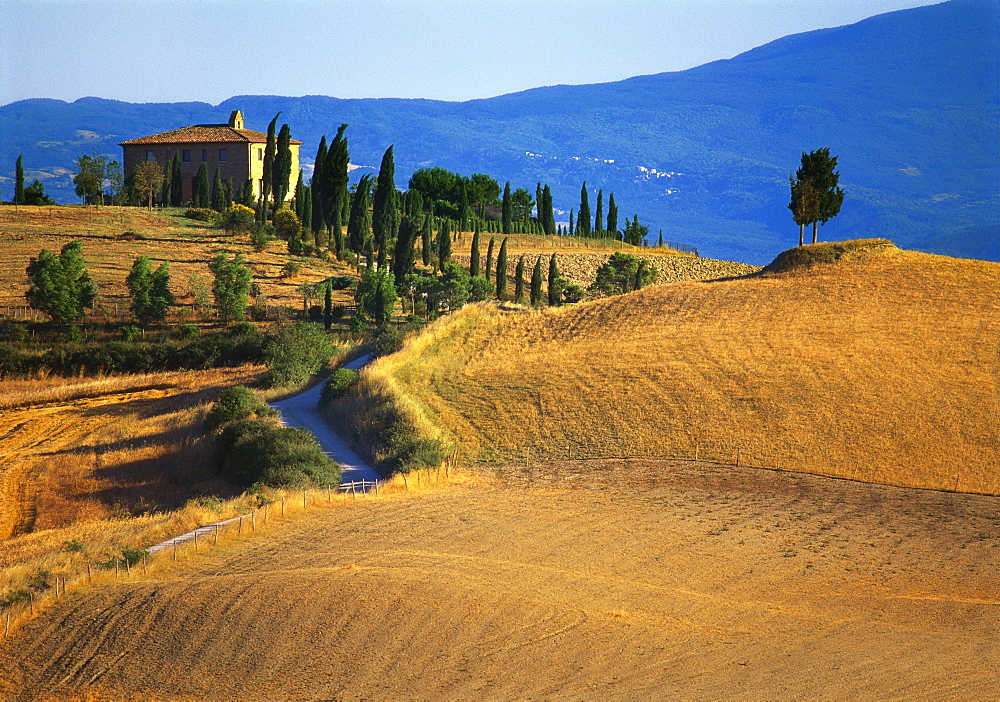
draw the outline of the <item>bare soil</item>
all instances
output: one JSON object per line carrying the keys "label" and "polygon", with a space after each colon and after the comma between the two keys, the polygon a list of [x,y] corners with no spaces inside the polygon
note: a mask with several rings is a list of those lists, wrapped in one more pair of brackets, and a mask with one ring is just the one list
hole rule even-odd
{"label": "bare soil", "polygon": [[0,693],[7,699],[393,700],[418,699],[986,699],[995,697],[1000,666],[995,655],[1000,619],[1000,498],[867,485],[836,479],[690,462],[586,461],[503,467],[491,480],[364,498],[309,513],[272,531],[186,559],[164,574],[76,591],[0,646]]}

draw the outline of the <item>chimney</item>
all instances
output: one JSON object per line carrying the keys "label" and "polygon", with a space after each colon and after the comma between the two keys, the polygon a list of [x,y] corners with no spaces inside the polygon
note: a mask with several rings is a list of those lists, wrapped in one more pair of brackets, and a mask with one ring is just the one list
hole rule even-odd
{"label": "chimney", "polygon": [[229,126],[234,129],[244,129],[244,119],[242,113],[238,110],[234,110],[231,114],[229,120]]}

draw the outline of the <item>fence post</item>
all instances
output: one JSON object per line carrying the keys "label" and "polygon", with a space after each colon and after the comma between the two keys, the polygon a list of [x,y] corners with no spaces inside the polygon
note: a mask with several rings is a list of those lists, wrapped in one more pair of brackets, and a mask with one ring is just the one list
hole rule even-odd
{"label": "fence post", "polygon": [[34,616],[34,600],[33,593],[29,591],[29,611],[31,616]]}
{"label": "fence post", "polygon": [[127,577],[131,578],[130,577],[130,562],[128,558],[124,558],[125,561],[127,573]]}
{"label": "fence post", "polygon": [[5,634],[5,638],[9,637],[10,619],[10,606],[8,605],[6,609],[6,615]]}
{"label": "fence post", "polygon": [[87,571],[88,585],[92,583],[92,579],[91,564],[88,560],[87,567]]}
{"label": "fence post", "polygon": [[306,506],[307,500],[307,490],[303,488],[303,508],[307,507]]}
{"label": "fence post", "polygon": [[115,577],[117,583],[119,579],[119,560],[116,556],[115,559]]}
{"label": "fence post", "polygon": [[239,518],[238,523],[238,536],[240,536],[242,532],[242,526],[243,516],[242,514]]}
{"label": "fence post", "polygon": [[332,489],[330,485],[328,483],[327,487],[328,497],[328,502],[332,502]]}
{"label": "fence post", "polygon": [[375,481],[374,485],[376,497],[377,496],[379,495],[379,485],[378,481]]}
{"label": "fence post", "polygon": [[214,526],[214,541],[213,545],[216,546],[218,545],[218,538],[219,530],[220,526],[217,524],[215,525]]}
{"label": "fence post", "polygon": [[196,550],[197,553],[199,550],[199,531],[196,529],[194,533],[194,537]]}
{"label": "fence post", "polygon": [[172,541],[173,545],[173,561],[177,561],[177,543],[176,539]]}
{"label": "fence post", "polygon": [[256,510],[252,510],[251,513],[251,530],[255,532],[255,520]]}
{"label": "fence post", "polygon": [[281,516],[284,517],[285,515],[285,498],[286,497],[282,496],[281,501]]}

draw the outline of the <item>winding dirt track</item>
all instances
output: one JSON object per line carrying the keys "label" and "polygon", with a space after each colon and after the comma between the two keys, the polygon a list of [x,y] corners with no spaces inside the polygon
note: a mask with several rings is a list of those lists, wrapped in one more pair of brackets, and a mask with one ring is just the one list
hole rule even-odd
{"label": "winding dirt track", "polygon": [[0,648],[0,693],[14,700],[90,694],[92,699],[601,699],[985,699],[995,696],[1000,666],[995,655],[1000,621],[1000,499],[851,484],[824,478],[685,463],[575,462],[508,471],[496,484],[367,497],[316,511],[257,537],[190,558],[167,574],[75,592]]}

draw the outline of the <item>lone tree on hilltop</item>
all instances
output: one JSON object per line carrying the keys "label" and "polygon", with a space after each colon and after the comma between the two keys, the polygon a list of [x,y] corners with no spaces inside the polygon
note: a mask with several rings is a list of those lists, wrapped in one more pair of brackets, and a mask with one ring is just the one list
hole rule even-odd
{"label": "lone tree on hilltop", "polygon": [[837,166],[837,156],[830,156],[829,148],[824,147],[808,153],[802,153],[800,166],[791,180],[791,200],[788,206],[792,212],[794,221],[800,225],[800,245],[804,237],[802,228],[807,224],[813,224],[812,244],[818,241],[818,224],[824,224],[839,213],[844,199],[844,192],[838,185],[840,173],[835,170]]}
{"label": "lone tree on hilltop", "polygon": [[174,303],[174,297],[169,288],[169,270],[167,262],[162,264],[154,271],[151,267],[149,258],[145,256],[139,256],[135,261],[126,280],[132,299],[132,310],[137,319],[144,324],[163,320],[170,305]]}
{"label": "lone tree on hilltop", "polygon": [[31,307],[46,314],[56,323],[67,324],[84,317],[84,308],[92,308],[98,296],[98,290],[88,271],[82,255],[82,245],[77,241],[71,241],[64,246],[58,256],[43,248],[37,258],[32,258],[26,270],[30,284],[25,296]]}

